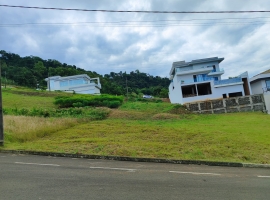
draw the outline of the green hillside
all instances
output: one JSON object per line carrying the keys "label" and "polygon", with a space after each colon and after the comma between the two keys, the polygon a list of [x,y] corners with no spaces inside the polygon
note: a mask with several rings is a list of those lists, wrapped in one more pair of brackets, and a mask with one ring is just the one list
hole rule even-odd
{"label": "green hillside", "polygon": [[102,85],[101,94],[126,95],[127,87],[130,95],[138,95],[147,94],[159,97],[168,97],[168,87],[170,82],[168,78],[164,78],[157,76],[153,76],[136,70],[129,73],[123,72],[109,72],[103,76],[94,71],[88,71],[81,68],[51,59],[45,60],[36,56],[31,56],[21,57],[17,54],[12,53],[1,50],[0,53],[0,61],[2,65],[2,76],[10,84],[21,86],[26,86],[30,88],[36,88],[38,83],[41,89],[46,89],[47,85],[44,79],[50,76],[68,76],[82,74],[86,74],[93,78],[99,77]]}

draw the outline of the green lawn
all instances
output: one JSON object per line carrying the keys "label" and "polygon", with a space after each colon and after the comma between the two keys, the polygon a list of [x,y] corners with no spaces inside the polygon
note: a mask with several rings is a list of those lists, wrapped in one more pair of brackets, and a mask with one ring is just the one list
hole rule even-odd
{"label": "green lawn", "polygon": [[[67,121],[63,118],[61,122],[62,126],[58,128],[52,126],[59,126],[50,119],[46,119],[52,122],[43,121],[44,127],[41,123],[32,130],[20,131],[20,133],[11,127],[16,124],[16,120],[21,121],[18,115],[15,121],[11,116],[8,122],[11,126],[8,132],[4,149],[43,151],[105,155],[175,159],[189,159],[219,161],[228,161],[252,163],[266,163],[270,164],[270,115],[259,112],[254,112],[223,114],[204,115],[190,114],[183,108],[176,107],[168,103],[132,102],[126,102],[118,109],[113,109],[107,119],[98,121]],[[37,107],[37,106],[53,108],[53,97],[46,97],[38,95],[16,94],[8,92],[3,92],[3,101],[4,106]],[[21,142],[15,139],[15,134],[25,134],[28,132],[44,132],[44,129],[49,130],[46,124],[50,124],[52,132],[49,134],[43,134],[32,139]],[[38,120],[38,118],[29,118],[30,121]],[[69,125],[64,126],[65,122]],[[30,126],[30,122],[26,127]]]}
{"label": "green lawn", "polygon": [[41,108],[55,108],[55,105],[53,104],[54,98],[55,97],[47,95],[48,92],[42,92],[28,91],[14,90],[16,89],[10,90],[8,90],[2,89],[3,107],[4,108],[13,108],[17,107],[18,108],[34,108],[32,107]]}
{"label": "green lawn", "polygon": [[270,163],[270,153],[269,149],[270,143],[270,129],[269,124],[270,116],[260,113],[239,113],[235,114],[230,114],[197,116],[191,119],[173,120],[140,120],[110,119],[85,123],[66,129],[56,132],[47,137],[24,143],[12,143],[7,145],[6,149],[21,149],[39,151],[45,151],[107,155],[129,156],[158,158],[179,159],[191,159],[221,161],[234,161],[245,162]]}

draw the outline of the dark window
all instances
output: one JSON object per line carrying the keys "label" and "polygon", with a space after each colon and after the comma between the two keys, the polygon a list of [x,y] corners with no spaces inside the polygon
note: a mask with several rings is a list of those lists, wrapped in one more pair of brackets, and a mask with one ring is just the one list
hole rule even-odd
{"label": "dark window", "polygon": [[197,94],[195,85],[187,85],[189,86],[184,86],[180,87],[182,88],[182,94],[183,98],[197,96]]}
{"label": "dark window", "polygon": [[213,65],[213,69],[212,72],[216,72],[216,67],[217,66]]}
{"label": "dark window", "polygon": [[197,82],[197,78],[196,75],[193,75],[194,82]]}
{"label": "dark window", "polygon": [[230,93],[228,94],[230,98],[231,97],[243,96],[242,93],[243,92],[236,92],[234,93]]}
{"label": "dark window", "polygon": [[223,94],[223,98],[227,98],[227,94]]}
{"label": "dark window", "polygon": [[210,83],[204,83],[202,84],[198,84],[197,87],[198,91],[198,95],[207,95],[212,94],[211,87]]}
{"label": "dark window", "polygon": [[266,83],[266,87],[269,88],[270,88],[270,79],[269,79],[265,81]]}

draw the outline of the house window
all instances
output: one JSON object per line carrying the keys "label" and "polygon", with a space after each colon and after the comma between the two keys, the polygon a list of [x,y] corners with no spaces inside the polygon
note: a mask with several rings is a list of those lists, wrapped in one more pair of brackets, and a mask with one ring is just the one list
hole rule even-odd
{"label": "house window", "polygon": [[227,98],[227,94],[223,94],[223,98]]}
{"label": "house window", "polygon": [[193,75],[194,82],[197,82],[197,78],[196,75]]}
{"label": "house window", "polygon": [[216,72],[216,67],[217,66],[213,65],[213,69],[212,72]]}
{"label": "house window", "polygon": [[212,94],[211,87],[210,83],[205,83],[201,84],[198,84],[197,87],[199,97],[201,95],[207,95]]}
{"label": "house window", "polygon": [[60,83],[60,87],[67,87],[68,85],[68,81],[61,81]]}
{"label": "house window", "polygon": [[50,80],[49,85],[50,83],[49,88],[50,86],[50,90],[54,90],[54,80]]}
{"label": "house window", "polygon": [[71,80],[69,81],[69,85],[72,86],[84,84],[84,80],[82,79],[74,79],[76,80]]}
{"label": "house window", "polygon": [[270,79],[269,79],[265,81],[266,83],[266,87],[269,88],[270,88]]}
{"label": "house window", "polygon": [[234,97],[243,96],[242,92],[237,92],[233,93],[229,93],[229,95],[228,93],[229,97]]}
{"label": "house window", "polygon": [[[213,78],[208,76],[207,75],[207,74],[200,74],[196,76],[196,81],[195,80],[195,78],[194,81],[194,82],[197,82],[208,81],[213,80]],[[193,75],[193,79],[194,77]]]}
{"label": "house window", "polygon": [[195,85],[190,85],[186,86],[182,86],[181,88],[182,90],[182,94],[183,98],[192,97],[197,96],[197,93]]}

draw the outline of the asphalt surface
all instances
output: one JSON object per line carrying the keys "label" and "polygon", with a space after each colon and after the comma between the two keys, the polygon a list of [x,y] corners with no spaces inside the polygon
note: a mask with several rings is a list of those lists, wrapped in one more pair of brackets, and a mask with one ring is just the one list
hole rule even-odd
{"label": "asphalt surface", "polygon": [[57,157],[51,157],[0,153],[0,199],[5,200],[16,199],[20,200],[29,199],[101,199],[167,199],[212,199],[270,199],[270,169],[250,168],[223,167],[154,163],[113,161],[107,160],[80,159]]}

